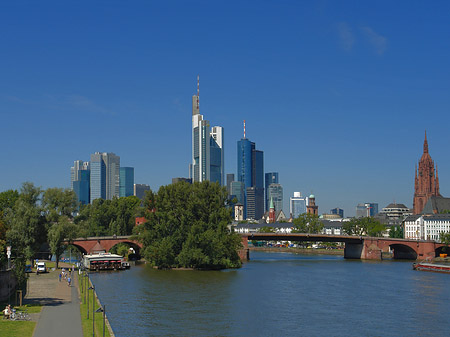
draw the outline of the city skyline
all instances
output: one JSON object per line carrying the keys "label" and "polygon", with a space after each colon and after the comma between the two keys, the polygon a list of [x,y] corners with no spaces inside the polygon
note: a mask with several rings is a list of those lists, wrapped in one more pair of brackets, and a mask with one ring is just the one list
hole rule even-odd
{"label": "city skyline", "polygon": [[284,192],[284,211],[289,209],[288,200],[296,190],[307,196],[314,193],[320,214],[336,207],[344,209],[346,217],[354,215],[357,203],[378,202],[380,209],[395,201],[412,208],[414,191],[414,167],[421,157],[425,130],[427,134],[430,155],[439,167],[440,194],[450,196],[450,159],[446,155],[450,137],[445,129],[450,102],[447,97],[450,24],[446,17],[450,4],[439,0],[433,7],[409,2],[337,3],[322,1],[301,4],[288,1],[281,4],[239,2],[224,4],[179,2],[151,4],[138,1],[131,5],[112,2],[106,7],[97,3],[63,4],[51,1],[38,4],[7,3],[0,5],[1,42],[4,47],[0,88],[0,115],[3,119],[0,140],[3,145],[1,190],[19,189],[23,182],[30,181],[41,187],[70,187],[68,169],[76,159],[99,150],[121,154],[121,165],[135,167],[135,180],[156,190],[174,177],[186,177],[191,155],[190,102],[198,73],[202,79],[202,112],[210,120],[226,129],[224,174],[236,173],[235,143],[242,137],[242,120],[247,120],[247,136],[264,152],[264,172],[279,172]]}

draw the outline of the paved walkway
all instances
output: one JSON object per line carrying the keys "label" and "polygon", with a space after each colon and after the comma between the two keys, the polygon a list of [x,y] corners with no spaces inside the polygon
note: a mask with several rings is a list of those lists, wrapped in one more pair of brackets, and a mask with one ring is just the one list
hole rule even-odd
{"label": "paved walkway", "polygon": [[77,272],[73,273],[74,277],[70,288],[65,280],[58,281],[59,270],[37,276],[33,275],[29,282],[29,291],[25,299],[26,303],[39,303],[44,305],[44,306],[39,316],[33,337],[83,337],[80,312],[80,303],[78,297],[77,284]]}

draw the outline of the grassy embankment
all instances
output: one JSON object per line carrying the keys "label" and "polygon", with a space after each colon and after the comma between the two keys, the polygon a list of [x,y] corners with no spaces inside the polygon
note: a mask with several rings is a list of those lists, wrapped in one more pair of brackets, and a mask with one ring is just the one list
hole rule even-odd
{"label": "grassy embankment", "polygon": [[[85,292],[86,290],[81,283],[84,279],[83,275],[78,275],[79,288],[81,297],[80,310],[82,323],[83,335],[86,336],[92,336],[93,325],[92,318],[92,313],[93,303],[95,300],[94,309],[96,310],[101,307],[99,303],[96,296],[92,296],[93,294],[92,290],[89,290],[89,302],[87,302],[87,295],[85,300]],[[95,336],[103,336],[103,312],[97,312],[94,314],[95,324]],[[111,337],[108,326],[105,326],[105,336]],[[89,305],[89,320],[87,317],[88,307]],[[92,287],[91,286],[90,282],[88,287]],[[105,323],[108,325],[108,322]],[[84,292],[81,291],[84,290]]]}
{"label": "grassy embankment", "polygon": [[[11,337],[32,337],[37,322],[31,321],[14,321],[3,319],[3,314],[0,323],[0,337],[6,336]],[[20,307],[14,307],[18,312],[26,310],[29,314],[40,313],[43,307],[39,305],[33,306],[28,305],[24,305]],[[2,311],[6,305],[1,304]]]}

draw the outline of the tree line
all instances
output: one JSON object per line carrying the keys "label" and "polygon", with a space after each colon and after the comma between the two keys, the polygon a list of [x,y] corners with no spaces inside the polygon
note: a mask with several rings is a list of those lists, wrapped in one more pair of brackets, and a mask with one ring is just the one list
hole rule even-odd
{"label": "tree line", "polygon": [[[0,268],[6,265],[6,246],[12,246],[12,255],[19,282],[25,281],[24,269],[27,260],[32,260],[41,252],[51,252],[58,262],[60,256],[65,250],[64,240],[70,240],[79,237],[119,235],[132,235],[144,245],[141,254],[152,264],[160,268],[186,267],[193,268],[223,268],[240,267],[240,262],[237,251],[240,247],[240,237],[230,232],[228,226],[232,221],[231,210],[225,189],[218,184],[208,182],[189,184],[183,182],[161,187],[158,192],[148,191],[143,202],[135,196],[116,198],[109,200],[97,199],[91,204],[81,206],[77,203],[75,194],[71,189],[55,188],[42,189],[29,182],[24,182],[19,191],[11,190],[0,192]],[[136,216],[145,216],[147,222],[140,226],[135,226]]]}
{"label": "tree line", "polygon": [[0,267],[4,267],[7,263],[6,246],[11,246],[12,256],[14,260],[14,268],[19,284],[25,281],[24,272],[26,261],[32,260],[41,252],[49,252],[56,257],[57,263],[65,248],[63,241],[66,239],[70,240],[75,238],[102,235],[131,235],[136,214],[142,214],[140,207],[140,200],[136,197],[116,198],[112,200],[95,200],[93,204],[81,206],[77,203],[75,194],[71,189],[55,188],[49,188],[44,190],[30,182],[24,182],[19,190],[8,190],[0,193]]}

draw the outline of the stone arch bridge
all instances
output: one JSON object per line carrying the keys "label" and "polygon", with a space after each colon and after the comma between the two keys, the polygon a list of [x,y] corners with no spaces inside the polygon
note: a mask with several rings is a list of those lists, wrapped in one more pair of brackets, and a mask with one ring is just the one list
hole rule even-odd
{"label": "stone arch bridge", "polygon": [[285,234],[271,233],[242,233],[243,251],[240,252],[241,258],[249,258],[248,240],[269,241],[301,241],[324,242],[345,242],[344,258],[364,259],[381,260],[383,252],[393,251],[393,259],[400,259],[424,260],[438,256],[442,251],[443,244],[434,241],[424,240],[399,239],[380,237],[349,236],[345,235],[332,235],[316,234],[294,233]]}
{"label": "stone arch bridge", "polygon": [[128,244],[135,249],[135,251],[138,255],[143,245],[139,242],[131,239],[131,236],[106,236],[104,237],[97,237],[79,238],[71,240],[70,242],[66,240],[64,244],[71,244],[79,249],[82,253],[87,254],[102,251],[108,252],[114,246],[120,243],[124,243]]}

